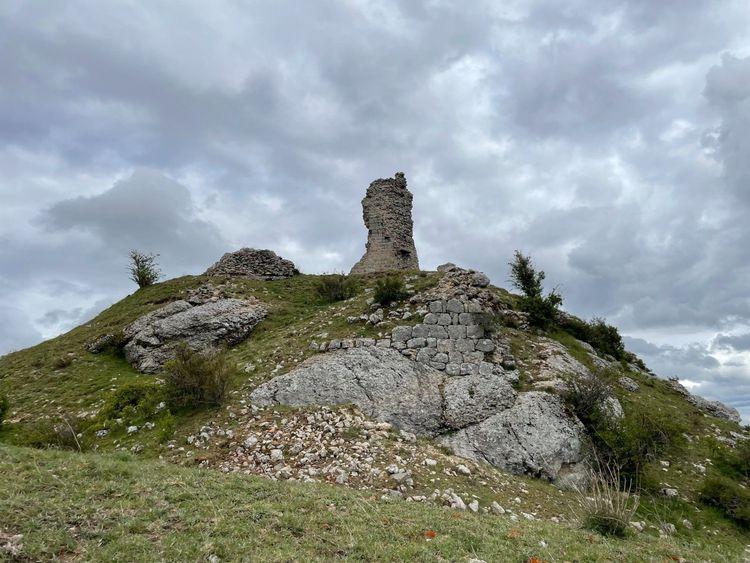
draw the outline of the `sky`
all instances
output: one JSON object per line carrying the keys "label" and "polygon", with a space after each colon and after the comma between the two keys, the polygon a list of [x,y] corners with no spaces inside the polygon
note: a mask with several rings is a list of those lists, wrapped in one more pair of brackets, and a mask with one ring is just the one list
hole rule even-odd
{"label": "sky", "polygon": [[414,198],[415,241],[423,270],[447,261],[485,271],[496,285],[509,287],[507,263],[516,248],[530,255],[565,297],[564,308],[582,318],[603,317],[620,328],[628,346],[662,377],[677,376],[695,393],[731,404],[750,422],[750,10],[746,0],[389,1],[385,0],[236,1],[1,1],[0,12],[0,354],[26,347],[71,329],[136,289],[126,274],[130,248],[157,253],[166,277],[201,273],[225,252],[246,246],[273,249],[308,273],[347,271],[363,252],[366,236],[359,204],[370,181],[404,171]]}

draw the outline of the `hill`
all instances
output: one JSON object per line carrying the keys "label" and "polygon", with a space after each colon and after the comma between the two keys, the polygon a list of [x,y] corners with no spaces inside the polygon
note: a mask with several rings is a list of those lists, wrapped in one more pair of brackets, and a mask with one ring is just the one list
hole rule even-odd
{"label": "hill", "polygon": [[[541,331],[524,325],[519,297],[492,286],[484,287],[499,312],[484,327],[497,349],[515,395],[540,392],[565,395],[559,387],[581,366],[602,381],[623,412],[617,436],[607,436],[601,427],[587,426],[588,439],[631,452],[629,438],[641,445],[637,421],[658,419],[660,431],[672,433],[646,453],[637,475],[642,499],[629,538],[614,541],[581,529],[578,492],[558,490],[543,471],[534,479],[526,464],[516,471],[457,456],[445,445],[370,416],[364,404],[257,406],[250,397],[260,386],[345,354],[344,342],[395,342],[394,329],[426,323],[421,297],[428,303],[452,275],[444,272],[399,272],[408,294],[389,306],[373,309],[371,302],[383,275],[359,275],[353,297],[326,304],[316,292],[321,276],[300,275],[272,281],[222,277],[188,276],[143,288],[67,334],[0,358],[0,384],[11,405],[0,431],[5,493],[0,496],[0,540],[24,534],[16,557],[90,559],[124,552],[128,559],[240,558],[242,549],[266,559],[353,557],[363,559],[433,558],[502,560],[538,557],[548,560],[666,559],[741,560],[747,540],[742,518],[728,513],[724,505],[706,500],[705,485],[714,476],[745,486],[739,454],[747,442],[747,431],[682,391],[675,383],[658,379],[634,363],[605,356],[557,325]],[[221,407],[175,407],[162,403],[160,376],[139,373],[126,361],[117,343],[92,354],[90,345],[105,335],[116,335],[144,315],[199,292],[262,302],[268,314],[243,340],[225,352],[235,370],[228,395]],[[565,418],[577,422],[575,405],[565,401]],[[438,533],[430,542],[423,534],[429,529]]]}

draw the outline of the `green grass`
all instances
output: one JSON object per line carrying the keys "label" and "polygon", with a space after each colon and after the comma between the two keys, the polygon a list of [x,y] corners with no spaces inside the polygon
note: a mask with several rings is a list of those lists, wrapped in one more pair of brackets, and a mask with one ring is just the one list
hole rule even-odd
{"label": "green grass", "polygon": [[[126,455],[103,456],[0,446],[0,538],[23,533],[20,560],[153,561],[200,561],[215,555],[222,560],[288,561],[346,559],[372,561],[465,561],[473,557],[490,561],[526,561],[530,556],[549,561],[657,561],[674,560],[739,561],[745,545],[737,538],[684,537],[660,538],[645,534],[624,539],[606,539],[592,533],[544,521],[514,522],[504,516],[478,515],[402,501],[379,502],[364,494],[333,486],[273,482],[260,478],[226,475],[207,470],[177,467],[172,464],[138,460]],[[433,540],[425,536],[428,530],[435,533]]]}

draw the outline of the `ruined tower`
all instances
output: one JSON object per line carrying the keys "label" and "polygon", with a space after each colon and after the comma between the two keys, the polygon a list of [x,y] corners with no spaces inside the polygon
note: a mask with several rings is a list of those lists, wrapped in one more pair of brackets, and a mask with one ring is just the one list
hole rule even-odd
{"label": "ruined tower", "polygon": [[351,273],[356,274],[397,270],[419,270],[417,254],[413,239],[412,203],[413,197],[406,187],[406,180],[403,173],[397,172],[394,178],[376,180],[371,183],[362,202],[364,223],[368,230],[368,237],[365,254],[352,268]]}

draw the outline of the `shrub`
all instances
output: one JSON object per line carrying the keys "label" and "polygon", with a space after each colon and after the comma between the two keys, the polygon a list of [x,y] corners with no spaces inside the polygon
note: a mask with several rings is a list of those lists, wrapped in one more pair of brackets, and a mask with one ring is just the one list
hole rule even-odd
{"label": "shrub", "polygon": [[620,360],[625,358],[625,348],[618,330],[616,327],[607,324],[604,319],[599,318],[595,318],[589,323],[590,331],[590,340],[587,341],[599,352],[610,355]]}
{"label": "shrub", "polygon": [[376,282],[375,289],[373,296],[376,302],[384,306],[388,306],[403,299],[408,295],[405,290],[404,283],[400,278],[393,276],[389,276]]}
{"label": "shrub", "polygon": [[137,250],[131,250],[129,255],[130,263],[129,269],[130,275],[130,279],[136,283],[141,288],[153,285],[160,278],[161,273],[158,267],[157,260],[158,255],[143,253]]}
{"label": "shrub", "polygon": [[5,418],[5,416],[9,409],[9,401],[6,395],[0,392],[0,426]]}
{"label": "shrub", "polygon": [[177,408],[185,407],[190,408],[205,406],[215,406],[221,404],[228,390],[233,374],[233,370],[226,358],[226,350],[214,350],[203,353],[193,351],[184,342],[177,347],[175,359],[165,364],[165,376],[170,404]]}
{"label": "shrub", "polygon": [[706,504],[717,508],[728,518],[744,528],[750,528],[750,492],[742,488],[739,484],[724,476],[715,475],[706,479],[700,491],[700,500]]}
{"label": "shrub", "polygon": [[593,425],[588,428],[598,455],[610,466],[617,467],[623,476],[636,482],[641,482],[645,466],[672,446],[681,442],[685,427],[668,414],[637,404],[630,404],[621,420],[613,420],[603,417],[596,418]]}
{"label": "shrub", "polygon": [[581,512],[581,519],[584,526],[605,536],[625,537],[627,533],[630,522],[638,508],[640,499],[639,495],[635,493],[631,480],[623,484],[623,480],[618,469],[607,465],[600,465],[598,469],[590,472],[590,484],[589,489],[585,491],[579,490],[579,504]]}
{"label": "shrub", "polygon": [[543,292],[543,281],[546,275],[544,271],[536,271],[531,258],[524,255],[517,249],[514,254],[514,260],[509,263],[511,270],[511,281],[514,286],[523,293],[520,304],[522,309],[529,315],[529,322],[534,326],[544,330],[557,322],[558,309],[564,299],[555,288],[544,297]]}
{"label": "shrub", "polygon": [[562,329],[576,338],[589,344],[600,353],[610,355],[619,360],[631,361],[631,356],[636,360],[634,363],[642,365],[642,362],[632,354],[628,354],[625,349],[621,336],[617,328],[607,324],[605,320],[600,318],[595,318],[588,322],[579,319],[570,315],[565,315],[559,322]]}
{"label": "shrub", "polygon": [[128,383],[119,388],[109,396],[99,414],[99,418],[103,421],[121,419],[127,424],[138,423],[150,418],[158,412],[160,403],[166,399],[164,388],[151,381],[147,382],[134,382]]}
{"label": "shrub", "polygon": [[37,448],[52,448],[69,450],[82,451],[86,448],[86,443],[82,434],[87,425],[85,420],[75,416],[63,414],[57,422],[49,421],[37,423],[28,433],[25,438],[26,445]]}
{"label": "shrub", "polygon": [[571,379],[562,395],[565,402],[587,428],[594,428],[603,423],[602,418],[603,414],[602,409],[607,400],[613,395],[611,388],[605,381],[595,374],[583,377],[576,377]]}
{"label": "shrub", "polygon": [[356,291],[354,282],[350,277],[343,274],[332,274],[321,277],[317,282],[315,286],[315,292],[322,301],[326,303],[332,303],[348,299],[354,295]]}
{"label": "shrub", "polygon": [[73,360],[71,356],[66,355],[62,356],[55,357],[52,361],[52,368],[56,370],[64,369],[68,367],[72,364]]}

